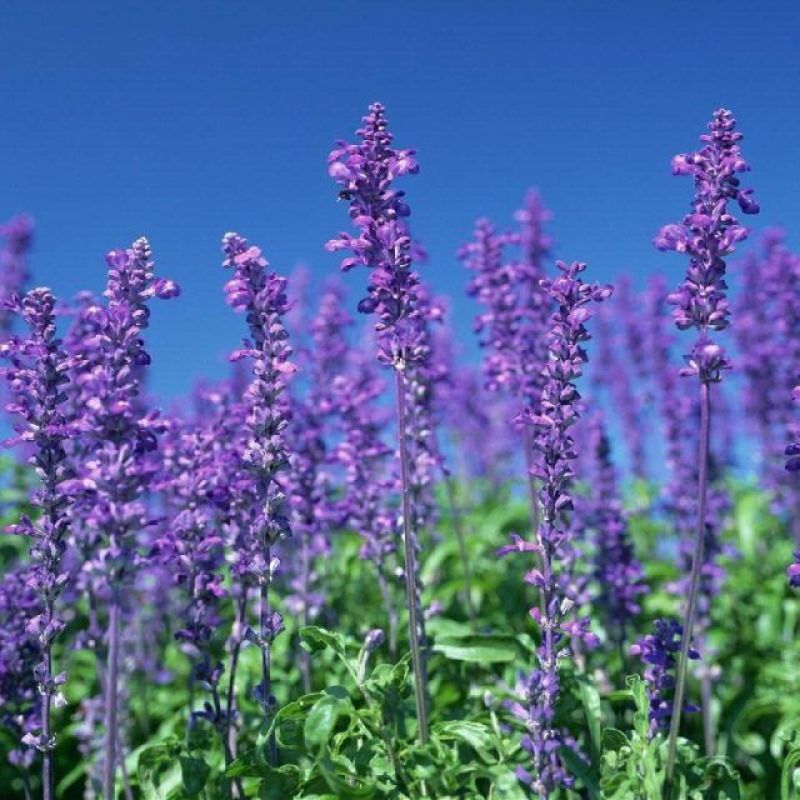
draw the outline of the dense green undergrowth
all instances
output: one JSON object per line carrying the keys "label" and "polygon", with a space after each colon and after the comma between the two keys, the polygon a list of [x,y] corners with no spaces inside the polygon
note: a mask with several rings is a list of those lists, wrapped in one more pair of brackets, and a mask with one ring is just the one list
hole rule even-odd
{"label": "dense green undergrowth", "polygon": [[[268,726],[252,693],[244,690],[233,763],[226,770],[218,732],[202,719],[187,727],[189,688],[187,660],[165,627],[155,649],[160,680],[132,669],[126,688],[125,770],[130,795],[147,799],[228,798],[230,791],[261,800],[356,798],[410,798],[521,800],[526,796],[513,771],[524,762],[519,730],[503,703],[511,697],[518,672],[530,669],[537,633],[527,611],[533,600],[523,578],[525,558],[498,559],[494,553],[510,533],[526,529],[526,504],[509,493],[474,488],[460,497],[473,575],[474,626],[467,620],[458,550],[445,502],[439,526],[424,544],[424,606],[442,608],[428,623],[432,737],[425,747],[416,743],[412,684],[402,636],[397,659],[390,659],[387,643],[370,654],[362,646],[368,630],[386,627],[385,611],[370,565],[358,559],[359,537],[347,531],[338,535],[322,579],[328,601],[314,625],[300,629],[286,611],[287,630],[276,642],[273,674],[279,710]],[[739,553],[728,560],[725,589],[716,600],[705,659],[712,662],[711,714],[716,753],[704,756],[701,715],[686,715],[678,761],[679,797],[783,800],[800,796],[800,678],[798,674],[800,601],[787,586],[784,570],[793,549],[784,524],[770,514],[766,496],[745,486],[736,486],[732,527],[725,534]],[[558,721],[578,741],[580,753],[564,753],[577,784],[557,797],[657,799],[662,793],[665,742],[649,736],[648,701],[640,663],[624,650],[608,649],[602,645],[565,663]],[[69,672],[66,707],[57,712],[57,797],[86,798],[89,758],[78,749],[80,703],[98,692],[92,655],[75,648],[57,655]],[[670,559],[670,533],[653,513],[646,486],[629,498],[638,555],[647,568],[648,591],[643,600],[643,614],[627,643],[649,631],[653,618],[677,612],[679,600],[665,589],[676,573]],[[245,690],[258,685],[259,649],[244,647],[238,681]],[[2,755],[0,766],[2,798],[23,797],[21,775]],[[4,491],[4,514],[12,517],[24,495],[12,487]],[[8,564],[21,555],[20,543],[7,537],[0,545],[3,560]],[[272,735],[278,745],[278,766],[269,766],[266,749]],[[304,692],[301,662],[309,658],[312,690]],[[78,606],[69,624],[80,630],[86,609]],[[695,678],[690,683],[690,699],[697,703],[701,689]],[[4,731],[0,746],[6,753],[16,742]],[[205,701],[194,688],[195,709]],[[35,766],[30,779],[35,791],[37,778]]]}

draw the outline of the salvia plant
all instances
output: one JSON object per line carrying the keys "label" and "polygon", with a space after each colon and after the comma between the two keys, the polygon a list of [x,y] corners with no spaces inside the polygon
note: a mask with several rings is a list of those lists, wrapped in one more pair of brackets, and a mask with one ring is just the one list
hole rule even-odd
{"label": "salvia plant", "polygon": [[[153,337],[179,288],[158,273],[147,238],[106,254],[107,284],[65,299],[34,285],[32,220],[18,215],[0,226],[0,351],[8,454],[0,464],[0,512],[7,535],[0,540],[0,794],[3,798],[201,800],[287,799],[590,800],[789,800],[800,796],[800,409],[800,256],[791,249],[791,232],[768,227],[741,257],[734,252],[749,236],[739,217],[760,211],[742,177],[749,169],[732,112],[716,110],[698,150],[674,157],[672,171],[695,182],[689,213],[657,234],[655,246],[687,257],[684,279],[669,268],[644,280],[622,274],[611,286],[589,281],[585,263],[562,261],[545,198],[532,188],[507,224],[480,215],[472,230],[453,231],[454,251],[447,264],[431,263],[413,232],[405,186],[420,170],[415,151],[396,147],[383,104],[373,103],[352,140],[338,142],[327,160],[333,191],[351,226],[324,245],[357,280],[352,288],[333,273],[320,282],[312,268],[272,269],[263,251],[235,232],[223,236],[224,299],[241,320],[242,339],[222,380],[199,379],[190,394],[162,409],[147,387]],[[424,276],[447,267],[476,310],[474,343],[461,336],[451,308],[463,299],[438,297]]]}

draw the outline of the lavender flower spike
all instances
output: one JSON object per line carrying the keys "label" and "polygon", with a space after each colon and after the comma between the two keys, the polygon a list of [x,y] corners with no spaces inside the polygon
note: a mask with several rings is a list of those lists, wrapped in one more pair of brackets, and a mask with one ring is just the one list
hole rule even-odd
{"label": "lavender flower spike", "polygon": [[74,523],[86,528],[82,533],[98,537],[95,557],[87,566],[99,592],[107,595],[107,647],[105,715],[104,800],[114,800],[117,760],[120,627],[124,604],[137,567],[138,533],[147,526],[150,516],[142,498],[158,469],[152,455],[163,427],[155,414],[142,407],[140,380],[143,368],[151,362],[141,335],[149,323],[149,302],[154,298],[170,299],[180,293],[176,283],[156,276],[149,242],[141,237],[126,250],[113,250],[106,255],[108,270],[105,307],[96,309],[95,334],[83,342],[88,349],[74,371],[73,383],[83,399],[81,425],[83,434],[77,450],[82,460],[76,468],[83,497],[77,499],[86,513],[75,517]]}
{"label": "lavender flower spike", "polygon": [[593,471],[592,472],[591,518],[595,533],[594,575],[598,586],[597,602],[613,641],[621,650],[626,634],[640,611],[639,598],[646,590],[643,580],[643,567],[636,558],[628,529],[628,521],[619,498],[615,469],[611,459],[611,448],[602,413],[596,412],[588,420]]}
{"label": "lavender flower spike", "polygon": [[[253,365],[253,379],[245,393],[247,442],[243,459],[254,480],[255,510],[251,521],[248,559],[243,563],[242,576],[247,583],[259,589],[259,631],[248,630],[246,637],[261,649],[262,676],[258,694],[266,720],[270,721],[276,711],[276,700],[271,689],[271,650],[273,641],[283,629],[282,617],[270,606],[270,587],[279,564],[272,551],[279,540],[290,535],[286,498],[277,480],[278,473],[287,468],[289,461],[285,438],[290,415],[284,390],[296,367],[290,362],[291,350],[282,318],[288,310],[285,279],[267,271],[268,263],[257,246],[249,246],[244,238],[234,232],[223,236],[224,266],[233,270],[233,276],[225,286],[228,302],[236,311],[245,311],[251,339],[232,358],[250,357]],[[268,744],[270,763],[278,763],[274,736]]]}
{"label": "lavender flower spike", "polygon": [[18,434],[10,443],[24,442],[34,447],[31,461],[42,484],[33,499],[42,513],[37,523],[26,517],[10,528],[11,532],[29,537],[32,542],[30,553],[33,564],[28,581],[39,597],[41,611],[28,622],[27,630],[37,641],[42,658],[33,669],[41,701],[41,729],[39,733],[27,732],[22,742],[43,752],[43,797],[51,800],[54,790],[53,755],[55,736],[51,728],[51,705],[61,706],[66,704],[60,688],[66,681],[65,673],[53,674],[52,644],[66,624],[56,616],[55,605],[70,577],[61,565],[69,526],[68,508],[71,502],[70,486],[75,484],[64,446],[67,438],[74,433],[74,427],[64,415],[63,407],[66,396],[62,387],[69,382],[68,372],[72,361],[62,348],[56,332],[55,299],[50,289],[38,288],[15,300],[10,306],[28,323],[28,338],[13,337],[0,347],[2,354],[11,360],[12,366],[3,370],[13,398],[7,409],[23,418],[23,423],[15,428]]}
{"label": "lavender flower spike", "polygon": [[[657,619],[654,623],[655,632],[640,639],[630,648],[631,655],[640,657],[645,666],[644,677],[647,683],[650,702],[650,731],[653,736],[668,729],[673,711],[673,702],[669,695],[676,684],[672,672],[675,667],[675,656],[681,648],[682,638],[682,628],[676,620],[668,619]],[[694,649],[689,648],[689,658],[698,660],[699,656]],[[687,712],[697,712],[697,706],[684,706],[683,710]]]}
{"label": "lavender flower spike", "polygon": [[[477,317],[475,328],[481,335],[480,345],[488,350],[484,363],[487,390],[495,392],[501,391],[512,396],[521,407],[535,408],[539,402],[543,386],[543,368],[547,358],[547,336],[548,322],[552,309],[550,299],[542,286],[545,260],[549,255],[553,242],[543,229],[550,216],[536,192],[528,192],[525,207],[515,214],[520,230],[512,234],[498,234],[489,220],[479,220],[475,227],[474,240],[460,249],[459,256],[474,274],[468,286],[468,293],[476,297],[486,310]],[[538,527],[537,487],[530,473],[531,442],[529,430],[526,426],[522,443],[528,470],[528,486],[531,508],[532,528]],[[519,245],[520,256],[517,261],[505,262],[504,246]]]}
{"label": "lavender flower spike", "polygon": [[516,274],[513,265],[504,262],[503,248],[509,238],[497,232],[494,226],[488,219],[483,218],[476,221],[473,240],[459,250],[459,257],[473,274],[466,290],[486,309],[475,319],[475,329],[480,336],[480,344],[489,351],[484,361],[485,386],[489,391],[506,393],[516,396],[520,393],[521,354],[517,348],[521,323],[521,316],[515,291]]}
{"label": "lavender flower spike", "polygon": [[715,112],[708,133],[699,137],[706,145],[695,153],[677,155],[671,164],[675,175],[690,175],[694,176],[695,194],[691,212],[679,223],[664,226],[653,242],[658,249],[686,253],[690,260],[685,280],[668,299],[675,307],[674,316],[677,327],[682,331],[695,326],[700,335],[691,354],[687,356],[686,375],[697,375],[704,384],[720,380],[720,372],[730,366],[722,348],[709,340],[709,331],[725,329],[728,325],[730,313],[726,296],[725,258],[733,253],[737,243],[747,238],[748,232],[728,210],[728,202],[736,200],[744,214],[757,214],[761,208],[752,197],[752,189],[742,189],[737,175],[751,169],[742,156],[738,143],[743,135],[735,129],[735,120],[730,111],[722,109]]}
{"label": "lavender flower spike", "polygon": [[26,790],[26,797],[30,797],[28,772],[36,756],[36,749],[23,742],[27,734],[33,734],[41,728],[38,680],[34,674],[35,666],[41,662],[41,649],[36,639],[32,638],[27,629],[29,621],[41,612],[40,598],[33,586],[35,580],[30,567],[8,570],[0,579],[0,725],[22,746],[13,748],[7,755],[7,761],[21,771]]}
{"label": "lavender flower spike", "polygon": [[[308,387],[304,395],[292,398],[292,424],[290,428],[291,459],[289,501],[292,532],[297,542],[295,550],[298,556],[292,565],[291,594],[287,599],[287,607],[303,627],[312,624],[321,612],[325,597],[320,567],[330,552],[330,532],[338,520],[340,512],[332,497],[332,482],[327,466],[331,459],[326,438],[329,419],[336,408],[333,386],[347,360],[349,348],[345,329],[353,322],[342,305],[343,290],[338,280],[326,286],[320,299],[318,312],[309,323],[313,347],[305,349],[303,366],[307,367],[309,375]],[[298,654],[304,690],[311,692],[311,665],[308,652],[301,650]]]}
{"label": "lavender flower spike", "polygon": [[[221,705],[219,685],[224,667],[213,656],[214,631],[221,625],[219,603],[227,594],[222,582],[223,540],[219,532],[222,515],[218,509],[216,480],[220,471],[221,445],[215,440],[218,432],[213,413],[210,418],[188,422],[176,418],[171,421],[162,446],[163,464],[159,482],[164,494],[168,516],[163,534],[155,541],[155,553],[182,589],[185,601],[182,626],[174,635],[191,662],[189,726],[199,718],[205,718],[222,734],[228,725]],[[205,702],[203,711],[196,711],[192,706],[195,685],[206,688],[212,703]],[[222,735],[227,763],[231,760],[227,738]]]}
{"label": "lavender flower spike", "polygon": [[398,616],[391,590],[391,569],[390,560],[399,539],[397,516],[389,500],[395,484],[390,473],[392,450],[382,439],[390,415],[378,404],[385,388],[374,363],[360,350],[353,350],[348,372],[335,378],[332,385],[334,401],[341,420],[342,436],[333,454],[344,471],[345,492],[341,502],[343,520],[363,538],[358,557],[373,564],[388,619],[388,644],[391,657],[396,657]]}
{"label": "lavender flower spike", "polygon": [[559,661],[570,651],[561,644],[565,636],[581,640],[588,646],[594,646],[598,639],[589,631],[587,619],[567,619],[568,612],[575,604],[575,598],[562,595],[562,575],[569,528],[564,517],[573,505],[569,487],[573,476],[572,462],[577,456],[570,429],[577,419],[580,396],[575,385],[588,358],[582,344],[590,338],[585,325],[592,313],[590,303],[604,301],[611,293],[611,287],[584,283],[579,276],[586,264],[556,262],[561,276],[542,283],[557,308],[551,319],[547,340],[549,356],[543,372],[544,384],[540,402],[536,408],[526,407],[521,421],[533,429],[532,475],[539,481],[538,499],[541,513],[535,542],[527,542],[516,537],[512,544],[500,549],[499,554],[515,552],[537,552],[540,562],[524,579],[539,590],[542,603],[529,611],[541,629],[541,643],[537,651],[538,666],[527,680],[527,732],[521,744],[533,759],[534,774],[523,771],[519,773],[532,790],[546,800],[559,785],[570,786],[574,782],[563,767],[559,750],[568,743],[554,726],[555,708],[559,693]]}
{"label": "lavender flower spike", "polygon": [[685,685],[690,642],[692,637],[704,546],[708,484],[710,432],[710,385],[721,380],[721,372],[731,366],[721,346],[711,340],[710,332],[727,328],[729,313],[725,281],[726,259],[734,250],[736,244],[747,237],[747,231],[728,210],[728,203],[735,199],[744,214],[755,214],[760,211],[750,189],[742,189],[738,175],[750,169],[738,145],[743,135],[735,129],[735,119],[730,111],[721,109],[715,112],[707,134],[700,136],[704,146],[695,153],[677,155],[672,162],[674,175],[693,175],[695,188],[692,210],[680,223],[664,226],[654,241],[656,248],[686,253],[690,260],[685,282],[668,298],[675,307],[674,316],[677,327],[682,330],[694,327],[700,333],[681,373],[697,376],[700,382],[700,426],[698,510],[690,586],[683,629],[684,635],[678,666],[666,770],[666,791],[671,791]]}
{"label": "lavender flower spike", "polygon": [[16,295],[20,294],[29,278],[27,260],[27,255],[33,240],[33,222],[27,215],[18,215],[0,226],[0,237],[5,238],[5,245],[0,250],[0,336],[7,336],[10,327],[13,312],[9,305]]}
{"label": "lavender flower spike", "polygon": [[395,178],[419,172],[413,151],[393,149],[384,106],[374,103],[356,135],[362,140],[356,144],[341,143],[329,155],[329,174],[341,187],[339,197],[350,202],[349,214],[358,230],[358,236],[343,233],[326,244],[329,251],[349,250],[351,254],[342,261],[342,269],[347,270],[359,265],[370,268],[368,295],[359,302],[359,311],[376,315],[378,359],[395,370],[402,496],[403,502],[405,580],[419,740],[424,744],[428,739],[427,708],[427,677],[424,662],[425,629],[419,601],[420,589],[416,564],[416,534],[413,517],[412,468],[408,444],[409,422],[406,372],[423,366],[430,352],[426,344],[426,316],[417,301],[418,275],[412,268],[414,248],[405,220],[411,213],[402,192],[392,188]]}

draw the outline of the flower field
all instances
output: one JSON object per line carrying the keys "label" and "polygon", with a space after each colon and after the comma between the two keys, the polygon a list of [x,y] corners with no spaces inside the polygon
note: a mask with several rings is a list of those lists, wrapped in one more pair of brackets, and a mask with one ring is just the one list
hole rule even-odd
{"label": "flower field", "polygon": [[[150,392],[152,306],[167,316],[182,294],[145,237],[105,254],[106,286],[56,298],[34,259],[34,222],[21,215],[0,226],[0,346],[6,454],[2,463],[0,566],[0,797],[169,800],[356,800],[790,799],[800,797],[800,392],[800,261],[780,229],[759,227],[758,171],[731,111],[719,108],[677,143],[671,168],[687,200],[652,238],[670,270],[641,281],[623,274],[610,285],[593,280],[591,263],[556,258],[557,221],[533,188],[506,221],[479,217],[456,254],[464,296],[440,297],[428,285],[428,255],[413,233],[417,153],[396,143],[384,105],[372,103],[354,133],[335,144],[327,163],[331,201],[341,212],[341,231],[331,231],[328,281],[313,286],[306,273],[269,262],[269,248],[230,231],[207,261],[226,282],[219,301],[239,317],[242,340],[224,380],[199,380],[190,396],[169,404]],[[452,331],[452,307],[473,301],[479,362]],[[564,241],[557,253],[580,259]]]}

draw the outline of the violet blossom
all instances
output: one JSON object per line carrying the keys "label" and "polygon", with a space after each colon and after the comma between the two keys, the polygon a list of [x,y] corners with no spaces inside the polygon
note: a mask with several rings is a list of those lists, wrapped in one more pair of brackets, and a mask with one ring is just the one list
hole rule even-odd
{"label": "violet blossom", "polygon": [[700,137],[704,145],[698,152],[676,156],[672,163],[674,175],[693,175],[695,190],[692,211],[681,222],[663,227],[653,243],[659,249],[686,253],[689,257],[686,279],[667,299],[675,306],[674,317],[678,329],[696,328],[699,334],[681,374],[697,376],[700,383],[700,428],[698,470],[698,503],[690,584],[683,628],[685,633],[678,664],[674,706],[670,730],[666,775],[667,788],[671,788],[685,687],[689,644],[692,638],[707,526],[710,440],[710,385],[719,381],[723,370],[730,368],[730,363],[722,347],[710,338],[710,332],[725,329],[729,323],[725,258],[733,253],[736,244],[747,237],[747,231],[728,209],[729,202],[735,200],[745,215],[759,213],[759,206],[752,197],[752,190],[743,188],[737,175],[750,169],[742,156],[739,144],[743,134],[735,130],[735,119],[730,111],[721,109],[715,112],[707,134]]}
{"label": "violet blossom", "polygon": [[797,364],[800,357],[800,257],[787,248],[785,231],[771,227],[761,235],[759,252],[747,254],[742,265],[743,287],[736,308],[737,321],[736,336],[739,349],[737,364],[745,379],[743,390],[746,417],[757,438],[762,481],[771,494],[773,508],[776,513],[789,516],[796,541],[800,541],[800,528],[798,524],[798,483],[792,458],[787,465],[783,459],[786,440],[796,439],[800,431],[793,406],[792,391],[797,379]]}
{"label": "violet blossom", "polygon": [[388,411],[381,406],[380,400],[385,390],[385,382],[380,378],[372,361],[361,351],[353,350],[346,373],[335,378],[332,385],[342,435],[332,454],[344,470],[344,493],[341,503],[342,521],[361,537],[360,558],[371,563],[374,567],[384,607],[387,613],[389,650],[393,657],[396,653],[398,628],[396,604],[392,596],[393,559],[401,533],[398,523],[398,512],[394,498],[396,482],[391,469],[393,451],[384,439],[389,420]]}
{"label": "violet blossom", "polygon": [[533,791],[546,799],[559,785],[570,786],[573,782],[563,765],[559,751],[564,744],[562,735],[554,726],[555,708],[559,693],[559,662],[571,652],[563,641],[565,635],[590,647],[598,642],[586,618],[569,619],[567,615],[575,603],[574,598],[560,596],[562,557],[568,537],[566,514],[574,507],[569,487],[573,477],[572,464],[577,455],[570,429],[578,418],[577,406],[580,396],[575,384],[587,359],[583,345],[590,337],[585,325],[593,313],[590,304],[602,301],[611,295],[611,287],[585,283],[580,277],[587,265],[577,262],[569,265],[559,261],[557,267],[561,274],[544,285],[557,309],[552,316],[548,338],[549,357],[544,369],[544,386],[539,404],[534,408],[526,407],[522,419],[523,424],[531,426],[533,433],[532,475],[539,482],[538,499],[542,513],[534,542],[515,537],[513,544],[500,549],[497,553],[532,552],[537,554],[539,562],[524,579],[540,591],[540,604],[529,611],[541,629],[541,643],[537,649],[538,666],[527,681],[528,730],[521,744],[533,761],[533,773],[524,773],[523,778]]}
{"label": "violet blossom", "polygon": [[462,247],[458,256],[473,273],[467,292],[486,308],[475,319],[475,329],[478,333],[481,346],[487,349],[487,354],[483,362],[487,388],[491,391],[500,391],[516,396],[519,392],[521,367],[520,363],[521,355],[516,348],[520,325],[520,315],[515,287],[516,271],[513,266],[505,261],[504,248],[509,236],[497,232],[494,225],[487,219],[483,218],[476,222],[472,241]]}
{"label": "violet blossom", "polygon": [[551,256],[553,241],[544,227],[553,215],[544,205],[537,190],[528,190],[523,208],[514,213],[519,229],[508,238],[510,242],[519,246],[521,254],[513,264],[515,288],[519,294],[520,318],[516,348],[520,355],[520,393],[526,405],[532,405],[539,401],[544,385],[542,367],[548,358],[548,326],[553,309],[551,300],[542,282],[546,277],[546,262]]}
{"label": "violet blossom", "polygon": [[[640,657],[645,667],[644,676],[647,686],[650,705],[649,717],[651,735],[655,736],[659,732],[666,732],[669,727],[673,711],[673,690],[675,686],[674,672],[676,664],[676,656],[680,651],[683,638],[682,626],[675,619],[658,619],[653,622],[655,632],[639,639],[630,649],[631,655]],[[690,647],[687,654],[690,659],[699,659],[698,653]],[[686,712],[695,712],[699,710],[697,706],[684,705],[682,709]]]}
{"label": "violet blossom", "polygon": [[222,581],[223,542],[215,484],[219,473],[217,461],[219,445],[212,415],[195,420],[171,419],[161,442],[162,465],[157,485],[164,495],[166,519],[163,531],[154,544],[154,551],[160,563],[164,565],[172,582],[182,589],[181,627],[173,634],[190,661],[190,699],[196,686],[204,687],[210,694],[201,712],[189,707],[190,722],[202,718],[207,719],[222,733],[226,724],[218,689],[224,669],[213,649],[214,632],[220,623],[220,602],[227,594]]}
{"label": "violet blossom", "polygon": [[36,579],[30,567],[11,568],[0,577],[0,723],[19,744],[10,750],[7,757],[9,762],[20,770],[25,782],[30,783],[27,773],[33,764],[38,751],[34,744],[42,725],[41,714],[42,707],[38,680],[34,671],[43,659],[39,640],[29,630],[29,622],[41,613],[41,599],[35,587]]}
{"label": "violet blossom", "polygon": [[[285,494],[278,480],[278,475],[289,467],[289,456],[286,441],[286,429],[289,423],[289,407],[285,393],[288,381],[296,370],[290,359],[291,351],[282,318],[288,310],[285,279],[268,270],[268,264],[259,247],[249,245],[238,233],[228,233],[223,237],[224,267],[234,270],[225,288],[228,302],[235,311],[245,312],[250,338],[231,358],[252,358],[252,381],[246,390],[243,402],[246,410],[245,427],[248,435],[242,460],[254,480],[253,495],[254,506],[245,544],[246,548],[235,567],[237,576],[259,591],[259,629],[247,629],[246,638],[258,646],[261,652],[262,675],[258,695],[266,721],[272,720],[277,704],[271,685],[271,650],[273,641],[283,629],[282,617],[271,605],[270,590],[279,562],[274,553],[275,545],[291,533]],[[270,763],[277,763],[276,741],[272,736],[268,746]]]}
{"label": "violet blossom", "polygon": [[621,434],[626,446],[631,472],[634,478],[643,479],[646,475],[646,440],[643,416],[644,398],[640,379],[645,371],[646,355],[643,351],[646,336],[637,313],[634,309],[629,281],[622,278],[619,282],[613,303],[603,308],[597,316],[597,333],[598,349],[592,378],[594,384],[605,389],[619,414]]}
{"label": "violet blossom", "polygon": [[613,642],[620,648],[641,610],[638,598],[647,590],[643,581],[643,567],[636,557],[628,529],[628,522],[620,500],[615,470],[611,457],[611,446],[602,414],[597,412],[587,418],[589,429],[587,439],[592,461],[592,469],[588,476],[591,488],[589,503],[590,524],[594,531],[594,576],[597,587],[596,602],[602,613]]}
{"label": "violet blossom", "polygon": [[[297,618],[301,627],[313,623],[321,614],[325,598],[320,569],[331,552],[330,532],[340,520],[340,510],[334,499],[329,436],[334,414],[338,411],[334,390],[336,380],[346,369],[349,352],[346,330],[353,322],[343,306],[343,289],[339,283],[331,281],[324,288],[317,313],[309,323],[311,347],[300,350],[301,366],[308,374],[303,393],[296,392],[292,399],[292,424],[289,431],[292,454],[289,475],[289,504],[291,511],[291,525],[297,557],[290,564],[291,578],[287,606]],[[311,691],[310,661],[305,649],[298,653],[305,688]]]}
{"label": "violet blossom", "polygon": [[19,215],[0,225],[0,235],[5,241],[0,250],[0,336],[6,336],[11,328],[13,314],[8,304],[14,297],[22,292],[29,278],[27,259],[33,240],[33,222],[27,215]]}
{"label": "violet blossom", "polygon": [[21,417],[22,422],[15,426],[17,435],[7,443],[24,443],[32,449],[30,460],[41,486],[34,494],[33,501],[42,513],[36,522],[24,515],[10,530],[31,540],[30,553],[32,564],[28,580],[39,596],[41,612],[28,621],[27,630],[38,642],[42,660],[33,668],[41,700],[41,729],[37,734],[26,732],[23,742],[43,752],[43,790],[45,799],[53,797],[55,735],[51,726],[52,703],[62,707],[66,702],[60,689],[66,681],[65,673],[53,673],[52,644],[66,626],[55,609],[69,577],[62,563],[66,546],[69,524],[68,508],[75,483],[65,448],[65,441],[76,432],[74,424],[64,414],[65,390],[72,361],[64,350],[56,332],[55,299],[49,288],[38,288],[12,300],[9,305],[24,319],[29,331],[27,336],[13,336],[0,347],[0,353],[11,361],[11,366],[2,370],[13,398],[6,410]]}
{"label": "violet blossom", "polygon": [[[552,242],[543,229],[550,215],[543,206],[537,193],[529,191],[525,207],[515,215],[521,229],[515,234],[498,234],[489,220],[479,220],[476,226],[474,240],[460,249],[459,256],[474,274],[467,289],[486,309],[477,317],[475,328],[481,335],[480,344],[488,350],[484,362],[487,389],[513,397],[519,406],[535,409],[539,402],[544,383],[543,370],[548,354],[547,329],[553,304],[541,285],[544,274],[544,260],[549,254]],[[537,482],[531,475],[531,450],[530,431],[526,426],[523,430],[523,447],[528,475],[527,480],[533,528],[538,526]],[[504,252],[505,245],[519,245],[521,252],[517,260],[507,261]]]}
{"label": "violet blossom", "polygon": [[97,593],[105,597],[108,611],[105,678],[105,713],[104,798],[113,800],[117,755],[118,687],[121,619],[125,609],[126,590],[134,578],[140,533],[151,522],[143,496],[159,467],[152,455],[163,427],[156,413],[141,408],[141,370],[151,362],[141,335],[149,323],[149,302],[154,298],[174,298],[180,291],[172,281],[156,277],[149,241],[141,237],[126,250],[114,250],[107,254],[108,282],[104,295],[106,302],[102,308],[89,307],[89,328],[95,332],[81,340],[89,350],[72,378],[82,411],[81,423],[83,434],[75,452],[76,470],[85,496],[75,507],[85,509],[85,516],[72,517],[99,545],[86,569]]}
{"label": "violet blossom", "polygon": [[685,281],[668,299],[675,306],[674,315],[676,326],[683,331],[694,326],[700,333],[683,371],[684,375],[697,375],[702,383],[718,382],[721,371],[731,366],[721,347],[710,339],[709,332],[725,329],[729,323],[729,305],[726,295],[725,258],[734,252],[735,245],[747,238],[748,233],[728,209],[728,202],[736,201],[744,214],[757,214],[761,208],[752,196],[753,190],[742,188],[737,175],[751,169],[743,157],[738,143],[743,135],[735,129],[735,119],[730,111],[721,109],[715,112],[707,134],[700,137],[704,145],[698,152],[676,155],[672,162],[673,175],[692,175],[695,186],[695,196],[691,211],[681,222],[664,226],[653,242],[658,249],[686,253],[690,260]]}
{"label": "violet blossom", "polygon": [[393,135],[389,132],[384,106],[374,102],[357,133],[360,141],[354,144],[340,143],[329,155],[329,174],[341,188],[338,196],[349,203],[349,214],[358,232],[356,236],[344,232],[325,246],[332,251],[348,250],[350,254],[341,263],[344,271],[360,265],[369,268],[368,294],[358,305],[360,312],[375,314],[378,357],[381,362],[392,367],[395,373],[403,512],[404,565],[418,732],[421,744],[428,741],[427,706],[427,677],[425,665],[425,630],[420,598],[421,589],[416,561],[417,535],[412,480],[418,485],[418,477],[412,476],[413,463],[407,440],[409,436],[419,437],[409,425],[412,412],[407,382],[429,355],[425,340],[428,317],[418,303],[419,277],[412,267],[416,253],[406,221],[411,212],[402,192],[392,186],[397,178],[419,172],[413,151],[392,148]]}

